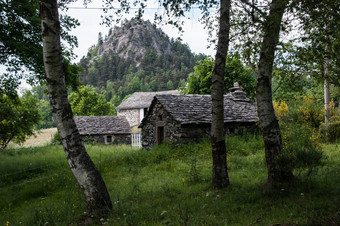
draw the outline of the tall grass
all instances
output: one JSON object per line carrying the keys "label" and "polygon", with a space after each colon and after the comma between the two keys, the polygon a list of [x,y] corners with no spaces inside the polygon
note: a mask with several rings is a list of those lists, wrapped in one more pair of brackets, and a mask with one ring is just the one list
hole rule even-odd
{"label": "tall grass", "polygon": [[[196,144],[178,145],[165,144],[148,151],[133,149],[127,146],[88,145],[87,150],[106,182],[113,204],[113,212],[101,222],[110,225],[247,225],[251,224],[268,225],[277,223],[286,224],[315,225],[335,225],[339,224],[340,198],[340,149],[338,144],[324,145],[323,150],[327,157],[323,166],[308,178],[300,177],[291,185],[286,185],[265,193],[262,186],[266,179],[266,170],[262,138],[254,134],[240,137],[230,137],[226,139],[228,164],[231,186],[222,190],[211,189],[211,147],[208,139]],[[68,167],[61,146],[48,146],[34,149],[13,149],[0,153],[0,175],[8,175],[0,178],[0,194],[3,198],[0,202],[0,225],[6,225],[7,220],[12,225],[64,225],[84,223],[83,214],[87,211],[82,193]],[[35,171],[27,171],[31,167],[40,169]],[[22,171],[17,175],[17,171]]]}

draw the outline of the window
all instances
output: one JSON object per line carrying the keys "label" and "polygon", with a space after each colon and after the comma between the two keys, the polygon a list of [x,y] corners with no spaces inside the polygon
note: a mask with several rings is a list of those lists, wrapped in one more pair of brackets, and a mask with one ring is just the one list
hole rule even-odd
{"label": "window", "polygon": [[107,144],[112,143],[112,136],[111,135],[107,135],[106,138],[106,142]]}
{"label": "window", "polygon": [[149,108],[144,108],[144,117],[147,115],[148,109]]}
{"label": "window", "polygon": [[159,126],[157,129],[157,143],[160,144],[164,143],[164,126]]}

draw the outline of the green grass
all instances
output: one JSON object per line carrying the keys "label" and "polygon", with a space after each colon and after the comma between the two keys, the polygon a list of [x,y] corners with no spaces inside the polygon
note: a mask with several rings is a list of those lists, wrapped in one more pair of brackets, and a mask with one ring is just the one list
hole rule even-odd
{"label": "green grass", "polygon": [[[124,146],[87,145],[87,150],[106,182],[113,204],[113,210],[105,220],[108,225],[248,225],[257,221],[259,225],[269,225],[274,223],[308,225],[337,225],[340,221],[340,149],[339,144],[327,144],[322,147],[327,158],[319,169],[308,177],[303,174],[290,185],[284,185],[269,192],[264,192],[263,185],[266,179],[266,170],[262,138],[256,136],[248,135],[241,137],[231,137],[226,140],[228,152],[228,169],[231,185],[224,190],[215,190],[211,188],[211,154],[209,141],[206,140],[198,144],[182,145],[177,146],[167,145],[159,146],[150,151],[143,151]],[[86,207],[83,195],[68,167],[61,145],[32,148],[7,150],[0,153],[0,221],[0,225],[20,225],[56,225],[66,225],[80,223]]]}

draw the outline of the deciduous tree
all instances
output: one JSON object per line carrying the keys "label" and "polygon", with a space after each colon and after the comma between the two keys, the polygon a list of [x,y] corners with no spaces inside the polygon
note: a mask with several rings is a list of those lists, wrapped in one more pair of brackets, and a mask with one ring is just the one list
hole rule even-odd
{"label": "deciduous tree", "polygon": [[73,113],[76,116],[99,116],[110,115],[114,107],[108,102],[106,101],[104,96],[102,94],[98,94],[94,88],[88,85],[82,87],[77,90],[79,91],[74,92],[69,95],[69,99]]}
{"label": "deciduous tree", "polygon": [[40,3],[40,13],[42,34],[43,50],[43,58],[46,75],[46,79],[54,120],[57,126],[67,159],[72,172],[77,180],[85,195],[89,212],[99,214],[107,213],[112,207],[112,203],[104,182],[100,174],[91,160],[82,142],[80,135],[73,118],[72,110],[67,97],[67,93],[65,81],[65,69],[60,40],[60,27],[57,0],[42,0]]}
{"label": "deciduous tree", "polygon": [[[39,14],[39,0],[7,0],[5,1],[0,1],[0,64],[5,66],[0,75],[0,92],[11,93],[16,93],[15,89],[20,85],[20,79],[25,78],[31,84],[39,82],[44,82],[45,74],[43,62],[41,39],[41,30]],[[67,72],[77,71],[78,67],[69,63],[73,56],[72,48],[77,45],[77,38],[68,34],[70,30],[78,25],[78,21],[68,16],[60,16],[62,31],[62,37],[71,48],[64,48],[65,57],[65,65],[68,69]],[[67,73],[67,84],[70,85],[73,83],[75,88],[78,85],[77,80],[78,73]]]}
{"label": "deciduous tree", "polygon": [[[243,87],[243,88],[249,98],[254,99],[255,95],[256,80],[254,71],[248,67],[244,66],[242,62],[239,58],[235,57],[227,57],[226,64],[224,79],[224,94],[226,94],[236,81]],[[187,81],[187,88],[183,89],[184,92],[188,94],[211,94],[211,87],[212,83],[211,78],[214,65],[215,61],[211,58],[207,58],[207,59],[199,61],[198,65],[194,66],[194,72],[189,74]]]}
{"label": "deciduous tree", "polygon": [[215,188],[223,188],[229,185],[229,178],[227,170],[226,149],[225,143],[224,124],[224,81],[226,57],[227,57],[229,45],[230,17],[230,9],[231,5],[230,0],[220,0],[220,10],[219,27],[217,48],[214,67],[212,74],[212,88],[211,92],[212,106],[211,138],[212,146],[213,170],[213,179],[212,183]]}
{"label": "deciduous tree", "polygon": [[34,129],[38,124],[41,117],[39,113],[38,104],[38,99],[32,95],[29,91],[26,91],[20,99],[17,95],[11,96],[4,94],[0,95],[0,148],[5,149],[9,143],[9,142],[13,141],[20,144],[24,142],[28,136],[34,135]]}
{"label": "deciduous tree", "polygon": [[273,0],[270,5],[269,15],[265,17],[263,32],[263,37],[261,45],[260,56],[259,62],[257,68],[257,82],[256,95],[258,111],[265,147],[266,159],[268,174],[267,184],[269,187],[278,182],[284,182],[292,178],[292,172],[288,170],[280,163],[279,159],[282,152],[282,141],[281,134],[277,118],[276,118],[273,106],[271,81],[276,47],[279,41],[282,18],[287,6],[288,2],[287,0]]}

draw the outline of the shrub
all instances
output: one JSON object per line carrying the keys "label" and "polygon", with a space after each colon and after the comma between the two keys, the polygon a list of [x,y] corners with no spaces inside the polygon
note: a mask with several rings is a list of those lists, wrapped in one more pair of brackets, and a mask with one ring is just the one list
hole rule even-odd
{"label": "shrub", "polygon": [[54,135],[51,143],[54,145],[58,145],[62,144],[58,130]]}
{"label": "shrub", "polygon": [[94,142],[95,142],[93,137],[91,136],[85,136],[83,139],[83,143],[86,144],[94,144]]}
{"label": "shrub", "polygon": [[310,125],[314,128],[319,128],[324,119],[324,112],[322,102],[320,102],[308,95],[303,97],[303,99],[299,98],[297,100],[295,104],[299,105],[297,112],[290,111],[291,114],[297,114],[297,116],[298,122],[311,124]]}
{"label": "shrub", "polygon": [[329,105],[329,108],[330,118],[328,123],[325,123],[321,124],[320,129],[321,134],[325,137],[327,141],[332,142],[336,142],[340,137],[340,114],[339,109],[335,108],[334,102],[332,100]]}
{"label": "shrub", "polygon": [[289,171],[294,170],[298,170],[302,171],[307,169],[307,174],[310,174],[318,166],[322,165],[323,154],[321,150],[321,145],[320,140],[321,136],[318,130],[319,125],[323,119],[323,109],[316,100],[309,96],[304,96],[306,97],[296,99],[287,103],[283,101],[273,103],[276,115],[279,120],[281,130],[283,146],[283,152],[279,158],[280,166],[287,167]]}
{"label": "shrub", "polygon": [[329,122],[327,123],[323,123],[320,127],[320,131],[326,139],[327,141],[332,142],[336,142],[340,137],[340,116],[338,115],[336,115],[331,117]]}
{"label": "shrub", "polygon": [[276,116],[279,120],[284,116],[285,116],[288,110],[288,106],[286,102],[281,100],[282,101],[273,101],[273,105],[275,110],[275,114]]}
{"label": "shrub", "polygon": [[281,126],[282,130],[283,151],[280,157],[281,165],[290,169],[291,170],[298,170],[302,171],[306,169],[308,176],[318,166],[322,165],[322,161],[324,157],[321,150],[320,135],[316,130],[312,128],[307,124],[299,124],[293,122]]}

